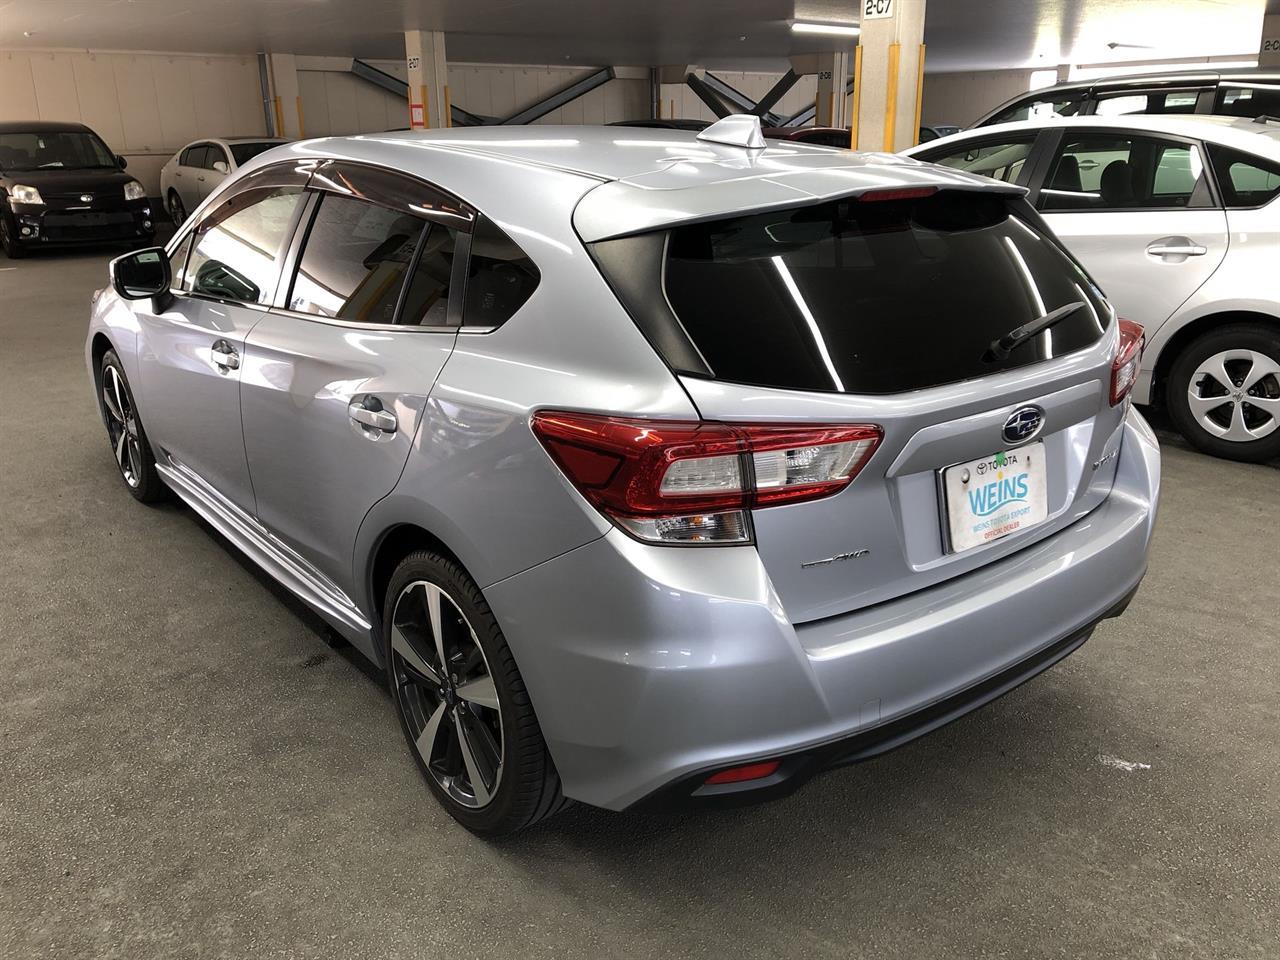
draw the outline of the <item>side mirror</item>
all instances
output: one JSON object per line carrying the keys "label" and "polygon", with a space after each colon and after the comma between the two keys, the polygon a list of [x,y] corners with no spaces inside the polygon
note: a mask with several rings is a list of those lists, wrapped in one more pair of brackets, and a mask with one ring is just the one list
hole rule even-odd
{"label": "side mirror", "polygon": [[127,160],[123,155],[117,155],[115,158],[121,170],[126,169],[128,165]]}
{"label": "side mirror", "polygon": [[127,300],[136,300],[167,297],[172,283],[169,260],[163,248],[155,247],[141,250],[121,256],[111,261],[109,269],[112,285],[118,295]]}
{"label": "side mirror", "polygon": [[225,161],[219,160],[214,162],[213,167],[214,171],[224,175],[228,174],[230,172],[228,163]]}

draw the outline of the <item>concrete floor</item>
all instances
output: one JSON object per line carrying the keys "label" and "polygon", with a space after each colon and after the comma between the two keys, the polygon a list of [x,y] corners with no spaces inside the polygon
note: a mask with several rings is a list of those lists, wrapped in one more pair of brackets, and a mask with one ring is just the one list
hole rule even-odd
{"label": "concrete floor", "polygon": [[1280,957],[1280,471],[1212,460],[1168,441],[1163,515],[1147,581],[1125,618],[1109,622],[1070,660],[991,707],[878,761],[832,773],[776,804],[718,815],[655,819],[578,809],[502,844],[475,840],[438,810],[409,758],[381,680],[352,652],[327,649],[315,620],[251,568],[183,506],[140,507],[122,488],[91,399],[81,354],[89,290],[105,281],[106,252],[35,258],[0,272],[0,888],[0,958],[309,957],[913,957]]}

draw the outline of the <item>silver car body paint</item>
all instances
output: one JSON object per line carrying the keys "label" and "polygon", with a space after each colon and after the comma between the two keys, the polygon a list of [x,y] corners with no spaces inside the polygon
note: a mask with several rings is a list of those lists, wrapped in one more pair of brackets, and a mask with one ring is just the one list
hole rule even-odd
{"label": "silver car body paint", "polygon": [[[1275,264],[1280,261],[1280,200],[1255,209],[1211,209],[1060,212],[1044,212],[1046,222],[1093,275],[1121,316],[1143,324],[1147,338],[1144,359],[1133,393],[1135,403],[1152,403],[1153,376],[1165,349],[1180,331],[1211,318],[1243,311],[1280,321],[1280,289],[1274,279]],[[1009,123],[982,127],[903,151],[904,156],[928,155],[946,145],[963,145],[966,141],[1043,129],[1125,130],[1168,135],[1222,145],[1280,164],[1280,124],[1224,117],[1127,115],[1115,117],[1074,117]],[[1147,253],[1147,245],[1166,238],[1189,240],[1206,251],[1198,256],[1158,257]]]}
{"label": "silver car body paint", "polygon": [[[240,177],[281,160],[341,159],[402,171],[447,189],[500,224],[537,264],[542,280],[531,297],[504,326],[487,332],[352,325],[265,307],[228,320],[192,322],[192,296],[149,318],[149,301],[124,302],[109,288],[96,301],[85,351],[91,365],[100,335],[119,352],[166,480],[190,505],[380,664],[382,598],[371,591],[373,560],[388,534],[407,524],[422,528],[456,555],[484,591],[511,645],[569,797],[619,810],[692,769],[809,747],[908,714],[987,678],[1094,623],[1142,580],[1158,496],[1159,458],[1154,438],[1136,411],[1106,402],[1116,326],[1085,350],[993,376],[904,394],[875,397],[763,389],[673,375],[620,305],[583,243],[667,224],[905,184],[999,191],[988,180],[903,160],[784,143],[752,152],[706,145],[670,131],[550,126],[367,136],[290,144],[243,168]],[[589,506],[549,458],[529,429],[530,415],[543,407],[662,419],[876,422],[885,440],[853,484],[830,499],[755,511],[756,544],[697,549],[645,544],[627,537]],[[1051,515],[1038,527],[960,554],[942,552],[936,470],[998,449],[1008,414],[1030,403],[1043,409]],[[399,421],[395,434],[372,437],[349,420],[349,404],[374,395]],[[243,358],[235,376],[211,372],[209,345],[234,332]],[[235,176],[191,215],[192,224],[235,191]],[[801,564],[869,549],[856,563]],[[202,426],[215,425],[216,443],[192,436]]]}

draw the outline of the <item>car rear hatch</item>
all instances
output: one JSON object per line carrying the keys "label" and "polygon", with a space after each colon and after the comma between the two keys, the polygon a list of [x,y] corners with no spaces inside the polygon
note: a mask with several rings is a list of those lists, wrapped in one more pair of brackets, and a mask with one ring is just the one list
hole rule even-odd
{"label": "car rear hatch", "polygon": [[[753,510],[755,544],[789,617],[795,624],[833,616],[917,591],[981,567],[1079,521],[1107,497],[1114,475],[1124,403],[1112,404],[1113,361],[1120,341],[1119,327],[1104,297],[1020,197],[995,191],[916,187],[885,189],[755,213],[709,219],[593,244],[592,253],[633,317],[671,365],[705,420],[759,424],[874,424],[884,432],[878,447],[850,484],[834,496]],[[1063,313],[1051,327],[1012,346],[1000,337],[1057,310]]]}

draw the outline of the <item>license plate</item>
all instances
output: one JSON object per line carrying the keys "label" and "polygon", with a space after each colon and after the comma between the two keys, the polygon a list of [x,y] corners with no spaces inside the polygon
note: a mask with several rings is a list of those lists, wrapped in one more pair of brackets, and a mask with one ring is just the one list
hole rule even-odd
{"label": "license plate", "polygon": [[942,472],[943,489],[951,552],[960,552],[1039,524],[1047,517],[1047,477],[1043,441],[1038,441],[1029,445],[945,468]]}

